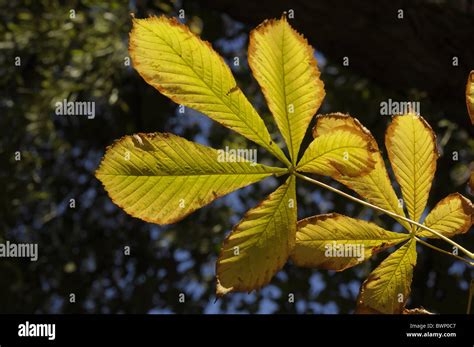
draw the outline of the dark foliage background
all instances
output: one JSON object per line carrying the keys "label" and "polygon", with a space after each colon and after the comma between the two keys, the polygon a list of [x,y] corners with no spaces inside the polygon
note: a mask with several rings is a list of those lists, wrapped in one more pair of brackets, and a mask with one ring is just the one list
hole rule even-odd
{"label": "dark foliage background", "polygon": [[[358,267],[339,273],[296,268],[290,263],[260,292],[249,294],[234,294],[215,301],[214,263],[222,240],[247,209],[253,207],[276,187],[276,180],[270,179],[232,194],[196,212],[178,224],[162,227],[134,219],[112,204],[94,173],[106,146],[119,137],[137,132],[168,131],[217,148],[227,145],[255,146],[192,110],[179,115],[176,105],[144,82],[126,61],[131,11],[139,17],[163,13],[175,16],[181,8],[185,10],[186,22],[229,60],[240,56],[241,65],[233,69],[239,84],[264,118],[276,139],[276,129],[257,84],[250,74],[246,60],[247,37],[250,30],[265,18],[277,17],[294,5],[296,14],[291,24],[306,34],[318,51],[318,58],[327,95],[320,113],[338,111],[351,113],[371,130],[383,149],[383,136],[390,117],[380,115],[380,102],[385,100],[420,101],[422,113],[437,134],[441,156],[429,203],[430,208],[443,197],[456,191],[472,198],[466,188],[474,144],[463,97],[465,80],[460,81],[474,66],[472,46],[458,44],[468,37],[472,42],[474,13],[469,1],[357,2],[295,1],[290,4],[260,2],[192,1],[35,1],[3,0],[0,5],[0,241],[39,242],[39,261],[0,258],[0,313],[272,313],[349,313],[353,311],[360,284],[387,252]],[[469,284],[474,272],[463,264],[424,247],[419,254],[409,307],[424,307],[434,312],[465,313]],[[299,218],[332,211],[373,220],[388,228],[401,230],[392,220],[301,181],[298,188]],[[64,99],[96,102],[96,118],[56,116],[54,104]],[[440,54],[418,55],[440,26],[440,12],[456,25],[441,27],[447,35],[433,46]],[[393,25],[373,24],[374,16],[396,18],[396,8],[406,8],[409,20]],[[474,249],[474,237],[468,235],[455,238],[469,249]],[[451,65],[451,51],[462,58],[458,67]],[[342,66],[342,56],[355,57],[353,65]],[[179,293],[186,293],[185,304],[178,301]],[[295,303],[287,303],[289,293],[295,294]],[[459,161],[452,161],[453,150],[459,152]],[[21,151],[22,161],[15,161],[15,151]],[[76,208],[69,208],[70,199],[76,199]],[[131,255],[123,255],[125,246],[130,246]],[[422,14],[431,14],[433,21],[426,21]],[[71,292],[76,295],[76,303],[69,302]],[[15,66],[15,57],[21,57],[21,66]],[[405,24],[417,30],[402,29]]]}

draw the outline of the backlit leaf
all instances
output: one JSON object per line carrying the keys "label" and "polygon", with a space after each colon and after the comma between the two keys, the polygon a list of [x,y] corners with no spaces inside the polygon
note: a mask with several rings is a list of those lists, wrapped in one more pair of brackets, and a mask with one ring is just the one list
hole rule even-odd
{"label": "backlit leaf", "polygon": [[338,214],[332,212],[331,214],[319,215],[299,221],[296,236],[296,244],[291,257],[293,261],[297,266],[318,268],[341,271],[358,264],[370,258],[373,254],[406,240],[410,235],[387,231],[372,223]]}
{"label": "backlit leaf", "polygon": [[272,140],[264,123],[238,86],[229,68],[221,57],[212,48],[208,42],[203,41],[186,27],[175,20],[163,16],[144,19],[134,19],[130,39],[129,51],[135,68],[146,82],[177,103],[184,105],[199,111],[225,126],[237,132],[265,148],[285,163],[289,163],[282,151]]}
{"label": "backlit leaf", "polygon": [[373,310],[386,314],[398,313],[402,313],[411,290],[411,285],[414,267],[417,259],[416,242],[412,238],[401,247],[390,255],[372,272],[362,286],[359,294],[357,312],[360,313],[367,313]]}
{"label": "backlit leaf", "polygon": [[290,26],[284,16],[279,20],[267,20],[251,32],[248,54],[250,67],[264,94],[268,105],[283,136],[288,146],[290,155],[294,164],[297,158],[301,143],[310,121],[320,106],[325,95],[323,82],[319,78],[320,74],[312,47],[308,44],[307,40]]}
{"label": "backlit leaf", "polygon": [[375,150],[371,145],[368,137],[364,134],[349,126],[341,126],[336,129],[318,136],[311,142],[297,166],[298,171],[300,171],[335,177],[342,175],[355,176],[365,174],[375,167],[372,155]]}
{"label": "backlit leaf", "polygon": [[431,128],[422,117],[410,113],[405,115],[393,117],[392,122],[386,132],[385,142],[392,168],[396,178],[401,187],[404,201],[411,219],[418,222],[425,208],[436,169],[436,161],[438,157],[435,136]]}
{"label": "backlit leaf", "polygon": [[[423,224],[439,232],[445,236],[450,238],[458,234],[466,233],[472,225],[472,221],[474,209],[471,201],[458,193],[455,193],[448,196],[439,202],[427,216]],[[436,238],[438,237],[428,231],[422,230],[418,234],[419,237],[425,237]]]}
{"label": "backlit leaf", "polygon": [[[372,147],[376,149],[371,158],[375,161],[374,168],[366,174],[353,177],[342,176],[334,178],[348,187],[373,204],[400,215],[404,216],[403,205],[398,199],[392,185],[386,169],[385,164],[376,141],[368,129],[367,129],[356,119],[348,115],[337,113],[318,116],[316,125],[313,130],[313,136],[322,135],[341,126],[348,126],[352,127],[358,131],[367,135],[370,140]],[[400,219],[399,223],[403,225],[407,230],[410,230],[410,224]]]}
{"label": "backlit leaf", "polygon": [[466,100],[468,112],[471,120],[471,122],[474,126],[474,70],[470,72],[467,83],[466,88]]}
{"label": "backlit leaf", "polygon": [[406,308],[404,309],[402,314],[409,315],[416,315],[421,314],[428,315],[432,315],[433,313],[428,311],[422,307],[421,308],[407,309]]}
{"label": "backlit leaf", "polygon": [[357,119],[350,116],[350,115],[337,112],[329,114],[321,115],[317,115],[316,120],[316,124],[312,130],[312,134],[314,138],[329,132],[341,126],[348,126],[356,129],[369,136],[372,136],[369,130],[364,127]]}
{"label": "backlit leaf", "polygon": [[296,221],[297,215],[295,187],[295,178],[292,174],[286,182],[256,207],[248,211],[242,221],[237,225],[224,242],[217,264],[217,295],[223,295],[231,291],[251,291],[266,285],[276,273],[282,268],[295,244]]}
{"label": "backlit leaf", "polygon": [[217,150],[191,142],[176,135],[159,133],[153,134],[139,134],[122,138],[109,147],[96,173],[97,178],[101,181],[113,201],[131,215],[146,221],[161,224],[174,223],[197,209],[226,194],[260,180],[273,174],[282,174],[288,170],[268,167],[237,158],[238,162],[223,162]]}

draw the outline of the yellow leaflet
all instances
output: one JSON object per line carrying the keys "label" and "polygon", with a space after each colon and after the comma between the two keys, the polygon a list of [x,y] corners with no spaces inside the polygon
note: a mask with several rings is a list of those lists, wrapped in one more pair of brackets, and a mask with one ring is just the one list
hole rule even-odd
{"label": "yellow leaflet", "polygon": [[218,260],[216,270],[218,283],[217,288],[217,295],[223,295],[232,291],[250,291],[258,289],[270,282],[272,276],[282,268],[294,246],[295,239],[297,212],[295,186],[295,178],[292,174],[286,182],[256,207],[248,211],[242,220],[233,230],[225,241]]}
{"label": "yellow leaflet", "polygon": [[418,222],[425,208],[432,182],[436,169],[436,161],[438,157],[435,136],[432,130],[423,118],[411,113],[401,116],[395,116],[392,121],[386,132],[385,142],[392,168],[396,178],[401,187],[404,201],[411,219]]}
{"label": "yellow leaflet", "polygon": [[333,131],[325,133],[317,137],[311,142],[297,166],[298,171],[313,173],[335,177],[342,175],[355,176],[365,174],[375,167],[372,158],[372,153],[375,149],[371,145],[368,137],[364,134],[349,126],[341,126]]}
{"label": "yellow leaflet", "polygon": [[406,240],[410,235],[387,231],[372,223],[338,214],[332,212],[331,214],[319,215],[299,221],[296,236],[296,244],[291,257],[293,261],[297,266],[318,268],[341,271],[358,264],[368,259],[374,254]]}
{"label": "yellow leaflet", "polygon": [[417,261],[416,242],[412,239],[386,258],[369,276],[362,286],[358,297],[357,310],[358,313],[366,313],[375,311],[386,314],[402,313],[411,290],[411,285],[414,267]]}
{"label": "yellow leaflet", "polygon": [[[373,204],[400,215],[404,217],[403,205],[398,199],[396,194],[393,188],[377,143],[369,130],[362,126],[358,120],[348,115],[337,113],[318,116],[316,125],[313,130],[313,136],[322,135],[341,126],[350,126],[369,137],[372,148],[376,148],[371,158],[375,161],[374,169],[363,175],[352,177],[342,176],[334,178],[348,187]],[[411,229],[409,223],[399,219],[399,223],[403,225],[407,230]]]}
{"label": "yellow leaflet", "polygon": [[471,120],[471,122],[474,126],[474,70],[470,72],[467,83],[466,88],[466,100],[468,112]]}
{"label": "yellow leaflet", "polygon": [[285,163],[289,163],[281,149],[273,142],[263,121],[239,88],[229,68],[224,61],[212,48],[208,42],[203,41],[186,27],[175,20],[163,16],[133,20],[133,28],[130,34],[129,52],[135,68],[146,82],[177,103],[190,107],[207,115],[212,119],[237,132],[265,148]]}
{"label": "yellow leaflet", "polygon": [[249,57],[249,64],[256,79],[261,87],[271,111],[286,143],[293,163],[296,162],[301,143],[312,117],[320,106],[325,95],[324,84],[319,78],[320,74],[312,47],[308,44],[307,40],[290,26],[284,16],[281,20],[269,20],[265,21],[250,33],[250,41],[248,53]]}
{"label": "yellow leaflet", "polygon": [[[445,236],[450,238],[458,234],[462,234],[468,231],[472,225],[473,212],[474,212],[473,206],[470,200],[458,193],[455,193],[448,196],[439,202],[428,215],[424,221],[424,225],[442,233]],[[420,237],[425,237],[436,238],[438,237],[428,231],[422,230],[416,234]]]}
{"label": "yellow leaflet", "polygon": [[[364,127],[357,119],[347,114],[337,112],[332,114],[318,115],[316,118],[316,124],[312,130],[313,137],[317,137],[324,134],[329,132],[341,126],[348,126],[354,128],[367,135],[373,138],[369,130]],[[374,143],[375,147],[378,144]]]}
{"label": "yellow leaflet", "polygon": [[101,181],[112,200],[131,215],[146,221],[161,224],[174,223],[199,208],[208,204],[217,198],[276,173],[283,173],[288,170],[250,163],[242,158],[237,158],[235,162],[220,162],[218,150],[191,142],[176,135],[159,133],[152,134],[139,134],[122,138],[109,147],[95,175]]}

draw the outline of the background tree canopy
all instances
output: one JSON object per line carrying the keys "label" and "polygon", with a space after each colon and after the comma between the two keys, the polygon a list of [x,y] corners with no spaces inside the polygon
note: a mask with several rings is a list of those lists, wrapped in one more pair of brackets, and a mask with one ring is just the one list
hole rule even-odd
{"label": "background tree canopy", "polygon": [[[176,105],[145,83],[129,64],[127,47],[131,11],[139,18],[155,14],[177,15],[184,9],[184,22],[212,44],[231,66],[241,88],[256,107],[275,137],[276,128],[256,82],[251,76],[246,58],[249,31],[266,18],[280,17],[283,11],[294,10],[293,26],[305,35],[315,48],[327,95],[320,113],[339,111],[350,113],[370,129],[383,149],[383,135],[390,118],[380,114],[380,102],[391,100],[421,102],[421,113],[436,132],[441,154],[428,208],[447,195],[457,191],[472,198],[466,187],[474,151],[472,130],[466,110],[464,88],[469,71],[474,68],[474,52],[472,48],[474,9],[470,1],[399,1],[317,2],[308,0],[240,2],[230,1],[112,1],[99,4],[94,1],[11,1],[1,4],[0,20],[0,240],[39,243],[39,258],[36,263],[25,259],[4,258],[0,260],[0,313],[223,313],[349,313],[353,311],[360,284],[385,254],[355,268],[339,273],[303,269],[287,264],[268,286],[256,293],[230,295],[216,301],[214,264],[224,237],[245,212],[276,187],[278,181],[270,179],[231,194],[196,212],[178,224],[162,227],[132,218],[112,203],[94,174],[105,148],[115,139],[138,132],[172,132],[191,140],[218,148],[255,145],[188,108],[182,115]],[[474,271],[462,263],[423,247],[420,251],[408,307],[423,306],[431,311],[445,313],[465,313],[469,285]],[[387,228],[401,230],[391,219],[310,185],[300,184],[298,190],[299,218],[332,211],[374,221]],[[63,100],[96,102],[96,118],[55,115],[54,104]],[[454,239],[474,250],[474,238],[468,234]],[[270,155],[259,151],[260,158],[272,160]],[[287,302],[290,293],[295,295],[295,303]],[[179,301],[180,292],[186,295],[185,304]],[[21,152],[21,161],[15,160],[15,152]],[[70,294],[75,294],[76,302],[70,304]],[[349,66],[343,65],[344,56],[349,58]],[[70,199],[75,199],[75,208],[70,208]],[[453,57],[458,57],[458,65],[453,65]],[[310,142],[308,132],[303,147]],[[453,160],[453,151],[458,153],[458,160]],[[131,255],[123,255],[128,245]],[[239,66],[231,64],[239,57]],[[404,18],[397,17],[401,8]],[[326,179],[343,190],[342,186]]]}

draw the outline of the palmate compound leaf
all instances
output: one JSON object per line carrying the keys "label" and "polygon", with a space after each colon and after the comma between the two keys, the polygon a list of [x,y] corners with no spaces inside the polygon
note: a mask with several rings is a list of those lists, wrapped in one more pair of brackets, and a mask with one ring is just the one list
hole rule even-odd
{"label": "palmate compound leaf", "polygon": [[[375,269],[361,288],[357,309],[357,313],[415,313],[406,309],[405,305],[409,295],[413,270],[416,263],[416,241],[411,239],[406,244],[392,254]],[[405,215],[393,189],[377,144],[371,133],[355,119],[343,114],[319,115],[313,133],[315,138],[336,130],[340,127],[351,127],[370,136],[372,147],[377,148],[374,154],[375,168],[366,174],[353,177],[338,175],[332,177],[352,189],[372,203],[400,215]],[[413,148],[422,152],[408,151],[412,156],[406,155],[404,159],[413,163],[419,159],[418,165],[412,165],[413,181],[422,184],[425,200],[429,192],[425,182],[433,178],[437,157],[434,134],[421,117],[409,114],[403,121],[395,117],[389,144],[393,153],[394,147],[401,147],[406,138]],[[310,223],[302,228],[300,223],[297,233],[297,242],[292,257],[297,265],[327,268],[334,270],[340,270],[357,264],[356,259],[333,259],[327,260],[322,257],[321,241],[312,242],[311,238],[318,239],[324,232],[318,217],[314,217],[316,227]],[[426,224],[448,236],[467,231],[472,224],[472,203],[459,194],[452,194],[440,202],[425,220]],[[395,149],[393,165],[402,160],[403,156]],[[421,204],[415,195],[417,209],[423,210],[426,202]],[[429,232],[419,231],[418,236],[434,237]],[[407,230],[411,230],[410,224],[402,220],[398,220]],[[410,136],[405,133],[410,124],[414,133]],[[431,163],[426,173],[421,172],[426,167],[425,163]],[[410,236],[397,234],[405,240]],[[312,245],[319,250],[312,253]],[[337,227],[329,227],[328,230],[337,230]],[[430,177],[423,181],[419,177]],[[412,191],[418,192],[417,188]]]}
{"label": "palmate compound leaf", "polygon": [[320,73],[317,67],[317,62],[314,56],[314,51],[305,38],[292,28],[287,21],[285,16],[278,20],[266,20],[251,32],[248,54],[249,64],[256,79],[261,87],[269,107],[275,119],[277,125],[288,147],[292,163],[296,162],[300,146],[310,121],[320,106],[325,95],[323,82],[319,79]]}
{"label": "palmate compound leaf", "polygon": [[352,176],[364,175],[374,168],[374,162],[372,155],[376,149],[372,147],[370,140],[367,135],[350,126],[340,126],[338,128],[315,137],[306,150],[297,166],[297,170],[299,171],[335,177],[342,175]]}
{"label": "palmate compound leaf", "polygon": [[288,180],[256,207],[248,211],[242,220],[233,230],[224,242],[216,267],[217,279],[217,295],[221,296],[232,291],[251,291],[259,288],[269,283],[274,274],[282,268],[295,244],[295,239],[297,212],[295,182],[295,176],[291,175]]}
{"label": "palmate compound leaf", "polygon": [[[365,300],[359,304],[357,311],[361,313],[400,313],[405,304],[410,289],[412,268],[408,267],[409,271],[408,275],[399,276],[403,266],[400,271],[394,271],[394,277],[400,279],[395,281],[382,279],[375,286],[374,281],[366,281],[362,287],[360,297]],[[397,204],[397,199],[384,165],[381,154],[377,151],[375,169],[365,175],[357,177],[336,177],[336,179],[354,190],[374,204],[401,215],[404,214],[401,204]],[[426,224],[448,236],[467,231],[472,223],[472,205],[470,201],[458,194],[453,194],[441,201],[425,221]],[[421,117],[409,114],[401,128],[406,127],[406,123],[413,122],[413,127],[418,136],[407,136],[408,140],[415,148],[420,149],[420,144],[427,143],[426,147],[432,151],[417,153],[417,159],[412,158],[412,162],[419,160],[420,164],[429,161],[435,163],[436,159],[434,134]],[[362,131],[369,132],[354,119],[340,115],[318,116],[318,121],[314,130],[317,135],[336,128],[341,125],[351,125],[357,127]],[[395,285],[402,289],[399,294],[400,305],[395,305],[393,300],[391,306],[383,308],[387,303],[383,301],[382,296],[376,296],[381,292],[391,292]],[[397,131],[392,134],[391,142],[399,145],[406,140],[404,131]],[[384,261],[375,272],[368,278],[373,280],[387,267]],[[413,177],[423,176],[421,171],[424,166],[413,165]],[[434,237],[429,232],[419,231],[418,236]],[[411,230],[410,225],[402,220],[398,220],[407,230]],[[407,253],[407,257],[414,252],[416,257],[416,247],[412,245],[413,251]],[[433,178],[434,168],[426,177]],[[391,259],[397,259],[398,250]],[[371,283],[368,291],[365,285]],[[374,146],[378,147],[371,135]],[[429,187],[426,191],[426,199],[429,192]],[[394,118],[397,123],[398,119],[399,116]],[[372,286],[378,290],[371,290]],[[412,239],[413,245],[417,242]]]}
{"label": "palmate compound leaf", "polygon": [[[286,164],[290,164],[281,150],[271,140],[265,125],[238,87],[230,71],[221,58],[212,48],[175,20],[162,17],[134,21],[134,27],[130,36],[130,54],[136,68],[145,80],[174,101],[193,108],[261,145]],[[188,148],[175,157],[152,143],[153,137],[166,138],[171,135],[139,135],[133,138],[124,138],[116,145],[126,147],[133,143],[141,164],[124,165],[111,147],[97,173],[114,200],[132,214],[136,213],[140,218],[161,223],[171,223],[223,194],[273,174],[279,175],[289,172],[285,169],[256,166],[256,172],[241,171],[242,165],[225,167],[228,163],[217,168],[202,157],[202,153],[217,155],[211,149],[180,139]],[[324,92],[310,47],[285,21],[268,21],[252,34],[250,63],[289,149],[293,164],[296,160],[300,144],[310,118],[320,105]],[[219,295],[232,291],[249,291],[265,285],[284,263],[295,242],[296,216],[295,179],[293,175],[258,207],[251,210],[227,239],[217,265]],[[314,140],[298,165],[298,170],[332,176],[375,204],[399,214],[402,210],[388,178],[378,147],[370,133],[352,118],[333,117],[319,120]],[[411,216],[418,220],[425,206],[436,164],[434,135],[422,118],[409,114],[403,119],[395,117],[386,137],[387,150]],[[391,254],[372,274],[361,289],[358,309],[389,313],[402,311],[409,293],[412,273],[416,260],[416,241],[412,239],[397,251]],[[184,197],[179,200],[181,211],[172,210],[168,204],[177,200],[183,190],[174,190],[177,181],[192,198],[189,205]],[[240,183],[223,181],[217,190],[207,186],[207,182],[221,182],[223,175],[243,177]],[[190,153],[194,160],[194,145],[197,149],[199,173],[194,174],[195,162],[178,161]],[[159,148],[161,156],[156,167],[149,163],[157,159],[153,154]],[[369,243],[370,252],[387,247],[384,243],[374,247]],[[349,150],[339,154],[336,142]],[[372,228],[365,228],[363,234],[378,233]],[[405,137],[411,147],[404,153]],[[396,304],[391,293],[399,291]],[[298,71],[294,77],[287,69]],[[301,49],[293,53],[293,44]],[[279,55],[271,48],[280,47]],[[388,299],[379,293],[390,293]],[[294,85],[304,80],[299,89]],[[338,265],[342,269],[352,264]],[[168,145],[170,150],[180,146]],[[147,176],[141,184],[135,183]],[[290,105],[296,114],[290,113]],[[157,195],[156,187],[162,189]],[[148,180],[157,180],[155,185]],[[264,224],[259,223],[262,216]],[[400,221],[406,228],[407,223]]]}
{"label": "palmate compound leaf", "polygon": [[417,260],[416,241],[412,238],[401,247],[389,255],[369,276],[362,286],[357,301],[357,306],[356,313],[382,313],[387,314],[398,313],[402,313],[404,309],[411,291],[411,285],[414,267]]}
{"label": "palmate compound leaf", "polygon": [[289,163],[282,150],[273,142],[263,121],[239,88],[229,68],[219,54],[213,50],[208,42],[203,41],[186,27],[174,19],[162,16],[143,19],[133,19],[133,28],[130,34],[129,52],[135,68],[146,82],[177,103],[181,104],[199,111],[225,126],[235,131],[265,148],[285,163]]}
{"label": "palmate compound leaf", "polygon": [[[363,175],[352,177],[342,175],[336,176],[334,178],[366,199],[371,203],[390,211],[403,216],[404,214],[403,208],[393,188],[385,166],[385,164],[376,141],[368,129],[367,129],[356,119],[348,115],[340,113],[334,113],[326,115],[318,115],[316,124],[313,130],[313,136],[316,137],[326,134],[341,127],[352,127],[357,131],[366,135],[375,151],[372,156],[374,162],[374,169]],[[398,220],[404,227],[410,230],[410,225],[402,220]]]}
{"label": "palmate compound leaf", "polygon": [[373,223],[334,213],[310,217],[298,222],[296,237],[296,244],[291,257],[292,261],[298,266],[341,271],[367,260],[374,254],[406,240],[410,235],[387,231]]}
{"label": "palmate compound leaf", "polygon": [[429,194],[436,169],[436,161],[438,157],[435,135],[428,123],[421,117],[412,113],[394,117],[386,132],[385,141],[386,146],[394,174],[401,187],[403,198],[407,207],[408,213],[411,219],[418,222],[426,206]]}
{"label": "palmate compound leaf", "polygon": [[[469,230],[473,223],[473,217],[474,209],[471,201],[458,193],[453,193],[441,200],[430,212],[425,219],[423,224],[439,232],[445,236],[450,238],[458,234],[466,233]],[[427,231],[419,229],[417,236],[422,237],[437,238],[437,236]]]}
{"label": "palmate compound leaf", "polygon": [[284,174],[288,169],[270,167],[246,161],[242,158],[236,157],[234,162],[223,162],[221,155],[217,150],[191,142],[176,135],[163,133],[151,133],[124,137],[109,147],[96,173],[96,177],[101,181],[112,200],[131,215],[146,221],[159,224],[168,224],[176,222],[197,209],[206,205],[217,198],[274,174]]}

